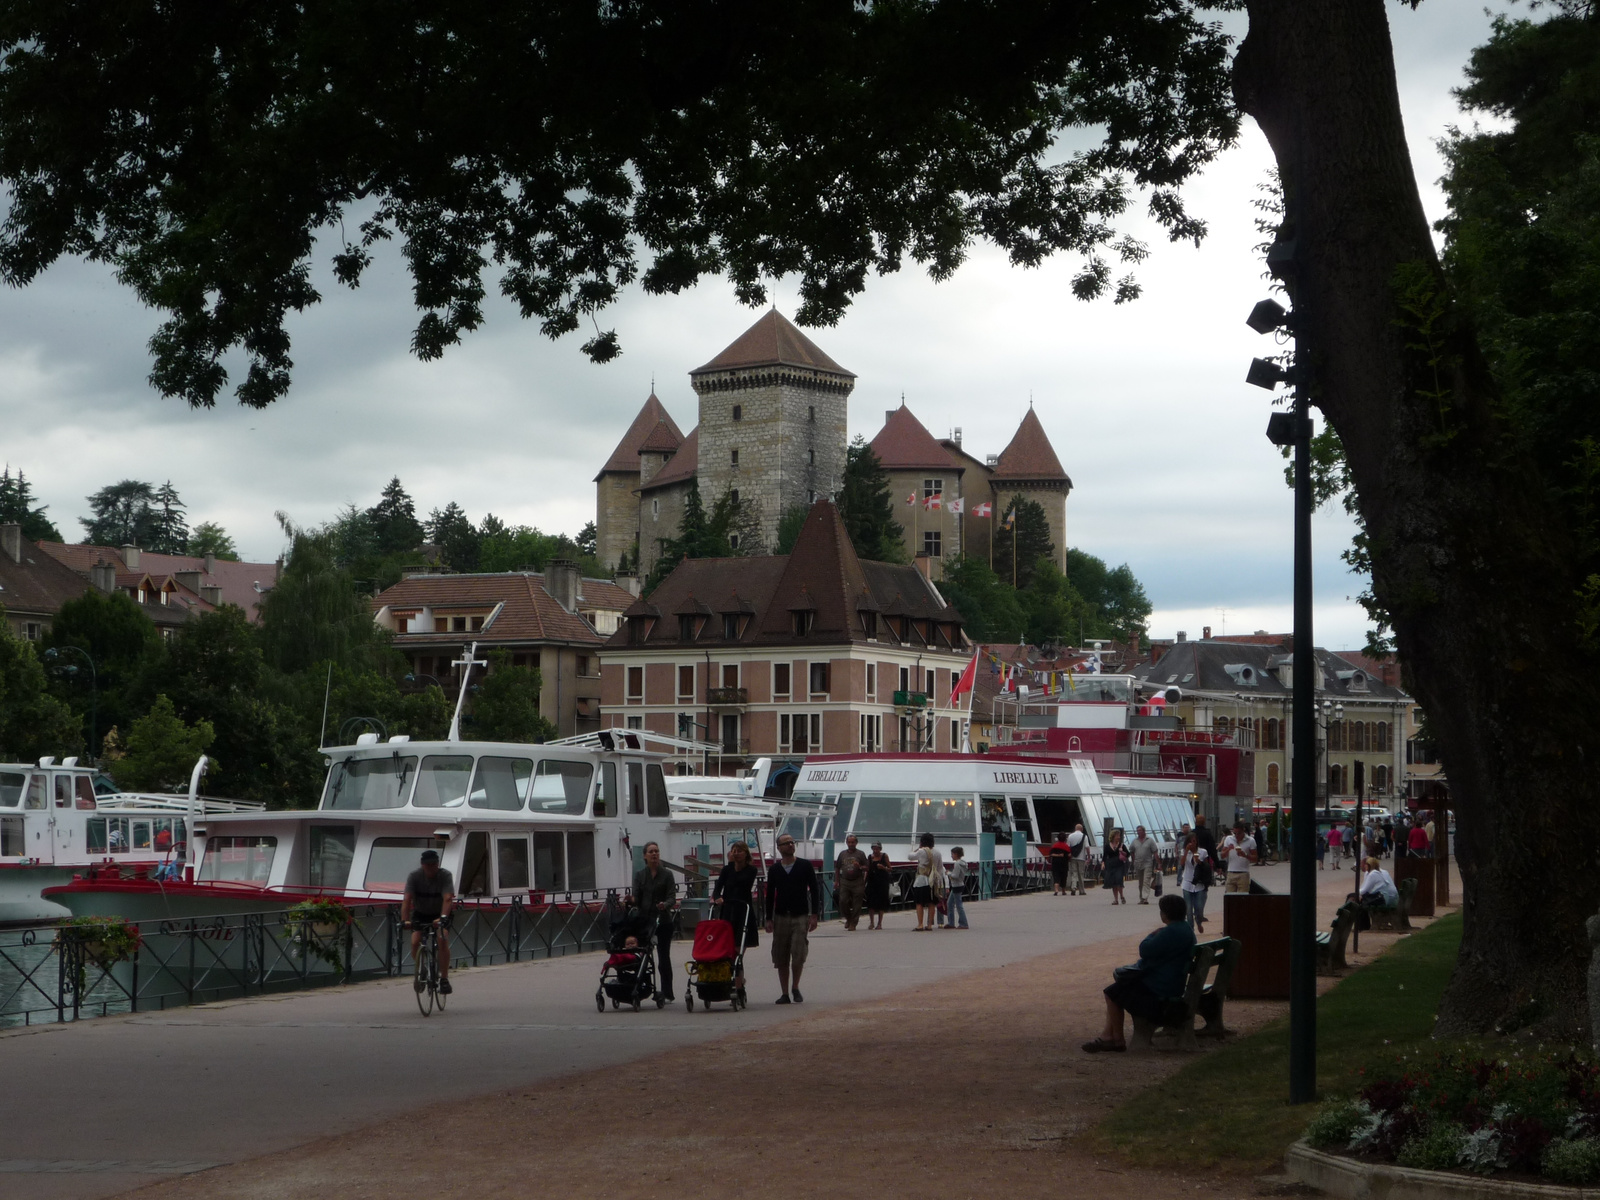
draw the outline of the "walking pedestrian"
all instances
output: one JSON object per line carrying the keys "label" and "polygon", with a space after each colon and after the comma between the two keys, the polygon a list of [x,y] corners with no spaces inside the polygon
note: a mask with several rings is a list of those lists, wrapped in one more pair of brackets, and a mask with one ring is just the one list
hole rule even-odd
{"label": "walking pedestrian", "polygon": [[670,872],[661,866],[659,843],[653,841],[646,843],[643,853],[644,865],[634,876],[632,892],[634,905],[645,919],[656,923],[658,974],[662,996],[669,1002],[674,1001],[671,962],[671,946],[677,885]]}
{"label": "walking pedestrian", "polygon": [[840,910],[847,932],[856,930],[864,903],[866,888],[867,855],[858,849],[858,839],[854,833],[847,835],[845,849],[838,854],[835,864]]}
{"label": "walking pedestrian", "polygon": [[1060,896],[1065,895],[1068,876],[1068,864],[1071,852],[1065,831],[1058,831],[1055,835],[1055,840],[1048,848],[1047,854],[1054,883],[1053,895]]}
{"label": "walking pedestrian", "polygon": [[1209,888],[1214,878],[1208,852],[1199,847],[1196,837],[1192,833],[1186,842],[1179,860],[1178,877],[1182,896],[1187,904],[1187,917],[1192,927],[1198,932],[1204,932],[1204,915]]}
{"label": "walking pedestrian", "polygon": [[803,1003],[799,984],[808,953],[808,936],[817,926],[823,899],[820,881],[812,863],[795,857],[795,842],[790,834],[782,834],[777,841],[778,859],[768,870],[766,894],[766,931],[773,937],[772,958],[779,975],[781,994],[776,1004]]}
{"label": "walking pedestrian", "polygon": [[920,836],[918,849],[915,853],[916,872],[911,889],[911,898],[917,912],[917,925],[914,931],[923,931],[933,928],[936,912],[933,894],[933,876],[935,857],[933,849],[934,840],[932,833],[925,833]]}
{"label": "walking pedestrian", "polygon": [[1230,893],[1248,893],[1250,889],[1250,868],[1258,859],[1255,840],[1248,835],[1242,822],[1235,824],[1233,832],[1223,843],[1223,852],[1226,869],[1225,892]]}
{"label": "walking pedestrian", "polygon": [[1430,810],[1425,827],[1428,845],[1428,856],[1434,856],[1434,847],[1436,843],[1436,827],[1432,812]]}
{"label": "walking pedestrian", "polygon": [[1104,857],[1102,886],[1113,892],[1113,905],[1125,904],[1124,887],[1128,853],[1124,843],[1124,835],[1122,829],[1118,828],[1112,831],[1108,839]]}
{"label": "walking pedestrian", "polygon": [[1157,868],[1158,846],[1154,839],[1148,836],[1144,825],[1137,825],[1136,836],[1132,844],[1132,868],[1137,878],[1139,894],[1139,904],[1144,905],[1149,903],[1147,896],[1153,889],[1154,874]]}
{"label": "walking pedestrian", "polygon": [[1316,844],[1316,852],[1317,870],[1324,870],[1324,860],[1329,848],[1327,835],[1319,831],[1317,835]]}
{"label": "walking pedestrian", "polygon": [[965,930],[969,928],[964,902],[964,888],[969,869],[964,859],[964,850],[958,846],[951,849],[952,862],[947,874],[948,890],[946,900],[946,911],[944,919],[944,927],[948,929],[958,928]]}
{"label": "walking pedestrian", "polygon": [[1196,816],[1194,834],[1196,838],[1198,848],[1206,850],[1209,861],[1215,864],[1218,860],[1218,850],[1214,832],[1208,827],[1206,815],[1202,813]]}
{"label": "walking pedestrian", "polygon": [[873,843],[869,854],[866,879],[865,900],[869,918],[869,930],[881,930],[884,916],[890,906],[892,874],[890,859],[883,849],[881,843]]}
{"label": "walking pedestrian", "polygon": [[1391,818],[1385,817],[1381,825],[1383,854],[1387,856],[1391,855],[1394,842],[1394,824]]}
{"label": "walking pedestrian", "polygon": [[1068,886],[1069,894],[1085,896],[1084,881],[1089,849],[1089,841],[1081,822],[1068,837],[1069,854],[1068,867]]}
{"label": "walking pedestrian", "polygon": [[1327,835],[1328,852],[1332,857],[1334,868],[1338,869],[1342,860],[1342,853],[1341,848],[1342,834],[1339,827],[1336,823],[1330,826]]}
{"label": "walking pedestrian", "polygon": [[1429,856],[1429,838],[1427,829],[1420,821],[1413,824],[1408,839],[1408,849],[1412,857],[1425,858]]}
{"label": "walking pedestrian", "polygon": [[[735,944],[748,949],[758,945],[759,925],[753,902],[753,890],[758,874],[746,842],[736,841],[728,847],[728,859],[714,884],[712,904],[718,915],[732,925]],[[733,984],[742,1003],[745,998],[745,978],[742,964]]]}

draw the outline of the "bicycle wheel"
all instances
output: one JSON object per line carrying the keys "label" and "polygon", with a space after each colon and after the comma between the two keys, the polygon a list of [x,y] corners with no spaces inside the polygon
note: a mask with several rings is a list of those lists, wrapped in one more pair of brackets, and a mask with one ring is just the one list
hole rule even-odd
{"label": "bicycle wheel", "polygon": [[[437,990],[437,983],[435,983],[435,1003],[437,1007],[441,1012],[446,1008],[446,1004],[448,997],[443,991]],[[437,970],[435,973],[437,979]]]}
{"label": "bicycle wheel", "polygon": [[417,977],[422,983],[422,988],[415,993],[419,1009],[424,1017],[430,1017],[436,995],[437,962],[432,949],[425,940],[419,951],[417,967]]}

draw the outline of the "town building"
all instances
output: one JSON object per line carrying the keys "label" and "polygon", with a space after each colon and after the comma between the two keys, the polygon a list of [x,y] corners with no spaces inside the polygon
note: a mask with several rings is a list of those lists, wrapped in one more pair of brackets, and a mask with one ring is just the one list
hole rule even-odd
{"label": "town building", "polygon": [[764,755],[776,760],[778,787],[808,754],[961,749],[965,705],[950,707],[950,693],[972,653],[956,611],[918,567],[859,560],[832,502],[822,498],[811,506],[791,554],[683,561],[647,598],[634,602],[602,652],[601,707],[603,725],[708,739],[723,753],[683,759],[682,768],[730,774]]}
{"label": "town building", "polygon": [[82,595],[88,586],[84,579],[41,549],[41,545],[22,536],[22,527],[17,524],[0,525],[0,608],[4,609],[7,624],[13,636],[32,642],[41,641],[63,604]]}
{"label": "town building", "polygon": [[178,624],[192,612],[206,612],[227,603],[240,607],[252,621],[259,621],[260,599],[276,585],[282,564],[227,561],[211,555],[200,556],[160,554],[132,546],[116,547],[39,542],[39,548],[103,591],[120,590],[142,604],[164,628],[174,623],[161,610],[179,614]]}
{"label": "town building", "polygon": [[612,582],[582,577],[575,563],[559,560],[548,563],[543,573],[411,574],[373,599],[375,622],[392,633],[394,647],[407,657],[412,686],[438,685],[452,701],[459,695],[464,652],[475,643],[479,660],[498,649],[509,653],[511,666],[535,668],[541,672],[540,713],[565,737],[600,728],[600,646],[618,629],[623,611],[635,601],[632,593]]}

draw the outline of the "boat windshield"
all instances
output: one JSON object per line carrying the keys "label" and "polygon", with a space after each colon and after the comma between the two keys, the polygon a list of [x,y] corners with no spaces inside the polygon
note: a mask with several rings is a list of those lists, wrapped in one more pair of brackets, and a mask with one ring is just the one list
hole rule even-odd
{"label": "boat windshield", "polygon": [[530,808],[535,811],[581,815],[586,812],[593,769],[592,763],[547,759],[541,759],[530,798]]}
{"label": "boat windshield", "polygon": [[322,805],[322,809],[383,809],[403,806],[417,763],[417,757],[396,755],[382,758],[355,758],[340,760],[334,764],[329,773]]}
{"label": "boat windshield", "polygon": [[25,790],[28,776],[24,773],[0,772],[0,808],[14,808],[19,805]]}

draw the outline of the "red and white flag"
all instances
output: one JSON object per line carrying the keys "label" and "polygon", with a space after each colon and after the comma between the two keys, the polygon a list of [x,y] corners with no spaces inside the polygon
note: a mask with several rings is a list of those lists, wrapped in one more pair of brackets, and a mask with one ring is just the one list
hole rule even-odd
{"label": "red and white flag", "polygon": [[992,504],[988,502],[984,502],[975,506],[974,513],[976,517],[986,518],[992,515]]}
{"label": "red and white flag", "polygon": [[942,506],[942,493],[933,493],[925,498],[924,503],[925,510],[939,510]]}
{"label": "red and white flag", "polygon": [[905,502],[909,506],[915,505],[917,498],[916,494],[914,493],[909,494]]}
{"label": "red and white flag", "polygon": [[959,515],[964,513],[964,500],[959,497],[950,500],[946,506],[946,510],[952,514]]}
{"label": "red and white flag", "polygon": [[955,707],[958,699],[963,693],[970,692],[974,685],[979,654],[976,648],[973,657],[955,683],[950,698],[948,707]]}

